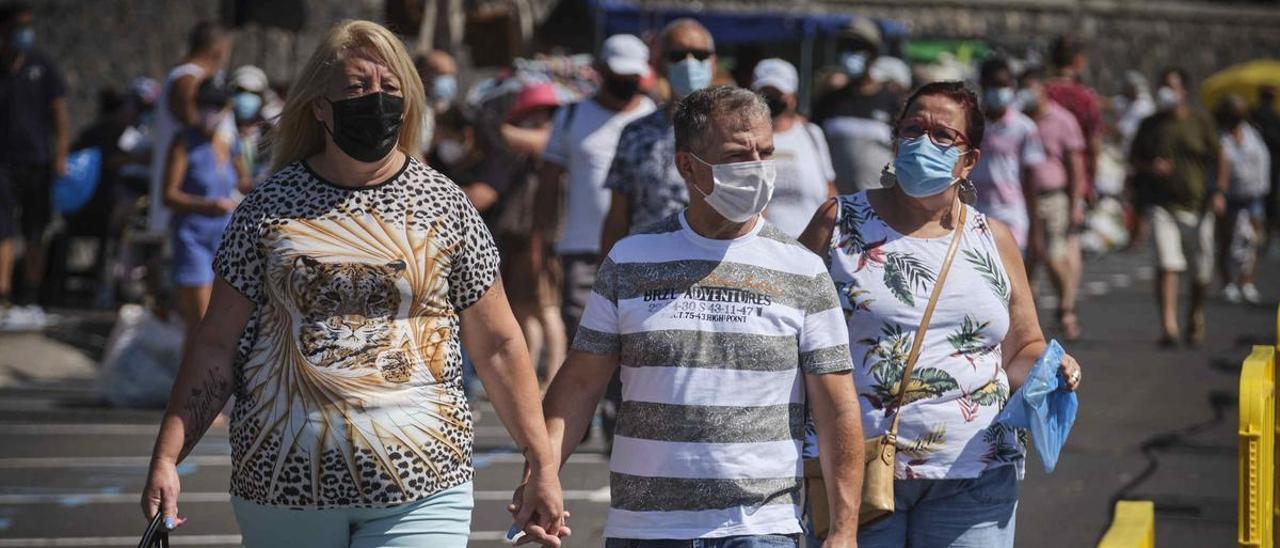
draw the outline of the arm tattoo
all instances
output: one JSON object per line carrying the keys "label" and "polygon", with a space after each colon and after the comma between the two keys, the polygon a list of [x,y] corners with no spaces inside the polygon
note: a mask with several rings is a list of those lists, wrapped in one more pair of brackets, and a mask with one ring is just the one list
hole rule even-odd
{"label": "arm tattoo", "polygon": [[185,458],[201,438],[211,424],[230,394],[230,383],[219,375],[217,371],[209,369],[204,380],[193,388],[183,408],[184,428],[184,443],[179,458]]}

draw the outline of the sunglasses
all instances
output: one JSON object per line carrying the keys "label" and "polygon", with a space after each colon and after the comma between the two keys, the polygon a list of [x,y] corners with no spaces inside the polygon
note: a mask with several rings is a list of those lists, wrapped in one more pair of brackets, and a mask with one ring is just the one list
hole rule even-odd
{"label": "sunglasses", "polygon": [[684,61],[687,57],[691,56],[698,61],[704,61],[713,55],[713,51],[705,50],[688,49],[690,50],[675,50],[667,52],[665,56],[668,62],[673,64]]}

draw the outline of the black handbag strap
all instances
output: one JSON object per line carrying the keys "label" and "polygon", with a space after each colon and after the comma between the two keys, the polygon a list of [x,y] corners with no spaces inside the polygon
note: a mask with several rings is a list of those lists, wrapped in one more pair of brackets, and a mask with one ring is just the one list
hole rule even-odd
{"label": "black handbag strap", "polygon": [[169,548],[169,535],[163,524],[164,517],[162,512],[157,512],[156,516],[151,520],[143,534],[137,548]]}

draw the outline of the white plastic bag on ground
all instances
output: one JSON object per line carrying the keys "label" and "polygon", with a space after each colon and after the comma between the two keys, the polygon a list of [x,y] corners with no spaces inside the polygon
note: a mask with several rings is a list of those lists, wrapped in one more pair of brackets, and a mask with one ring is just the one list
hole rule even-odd
{"label": "white plastic bag on ground", "polygon": [[180,364],[185,330],[180,322],[163,320],[140,305],[128,304],[120,308],[117,321],[110,334],[102,364],[98,385],[99,394],[111,404],[120,407],[163,407],[166,403]]}

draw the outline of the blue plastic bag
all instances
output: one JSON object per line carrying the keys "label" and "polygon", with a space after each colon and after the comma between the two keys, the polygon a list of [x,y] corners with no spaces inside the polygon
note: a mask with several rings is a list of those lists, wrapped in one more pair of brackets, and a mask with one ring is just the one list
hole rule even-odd
{"label": "blue plastic bag", "polygon": [[1051,340],[1041,357],[1034,364],[1024,384],[1011,398],[995,421],[1012,427],[1031,430],[1033,443],[1047,473],[1051,473],[1055,468],[1063,446],[1075,421],[1079,404],[1077,395],[1067,390],[1066,385],[1057,373],[1066,352],[1056,340]]}
{"label": "blue plastic bag", "polygon": [[52,204],[55,211],[65,214],[77,212],[85,206],[94,194],[99,183],[102,163],[102,150],[96,146],[77,150],[67,155],[67,174],[56,179],[52,188]]}

